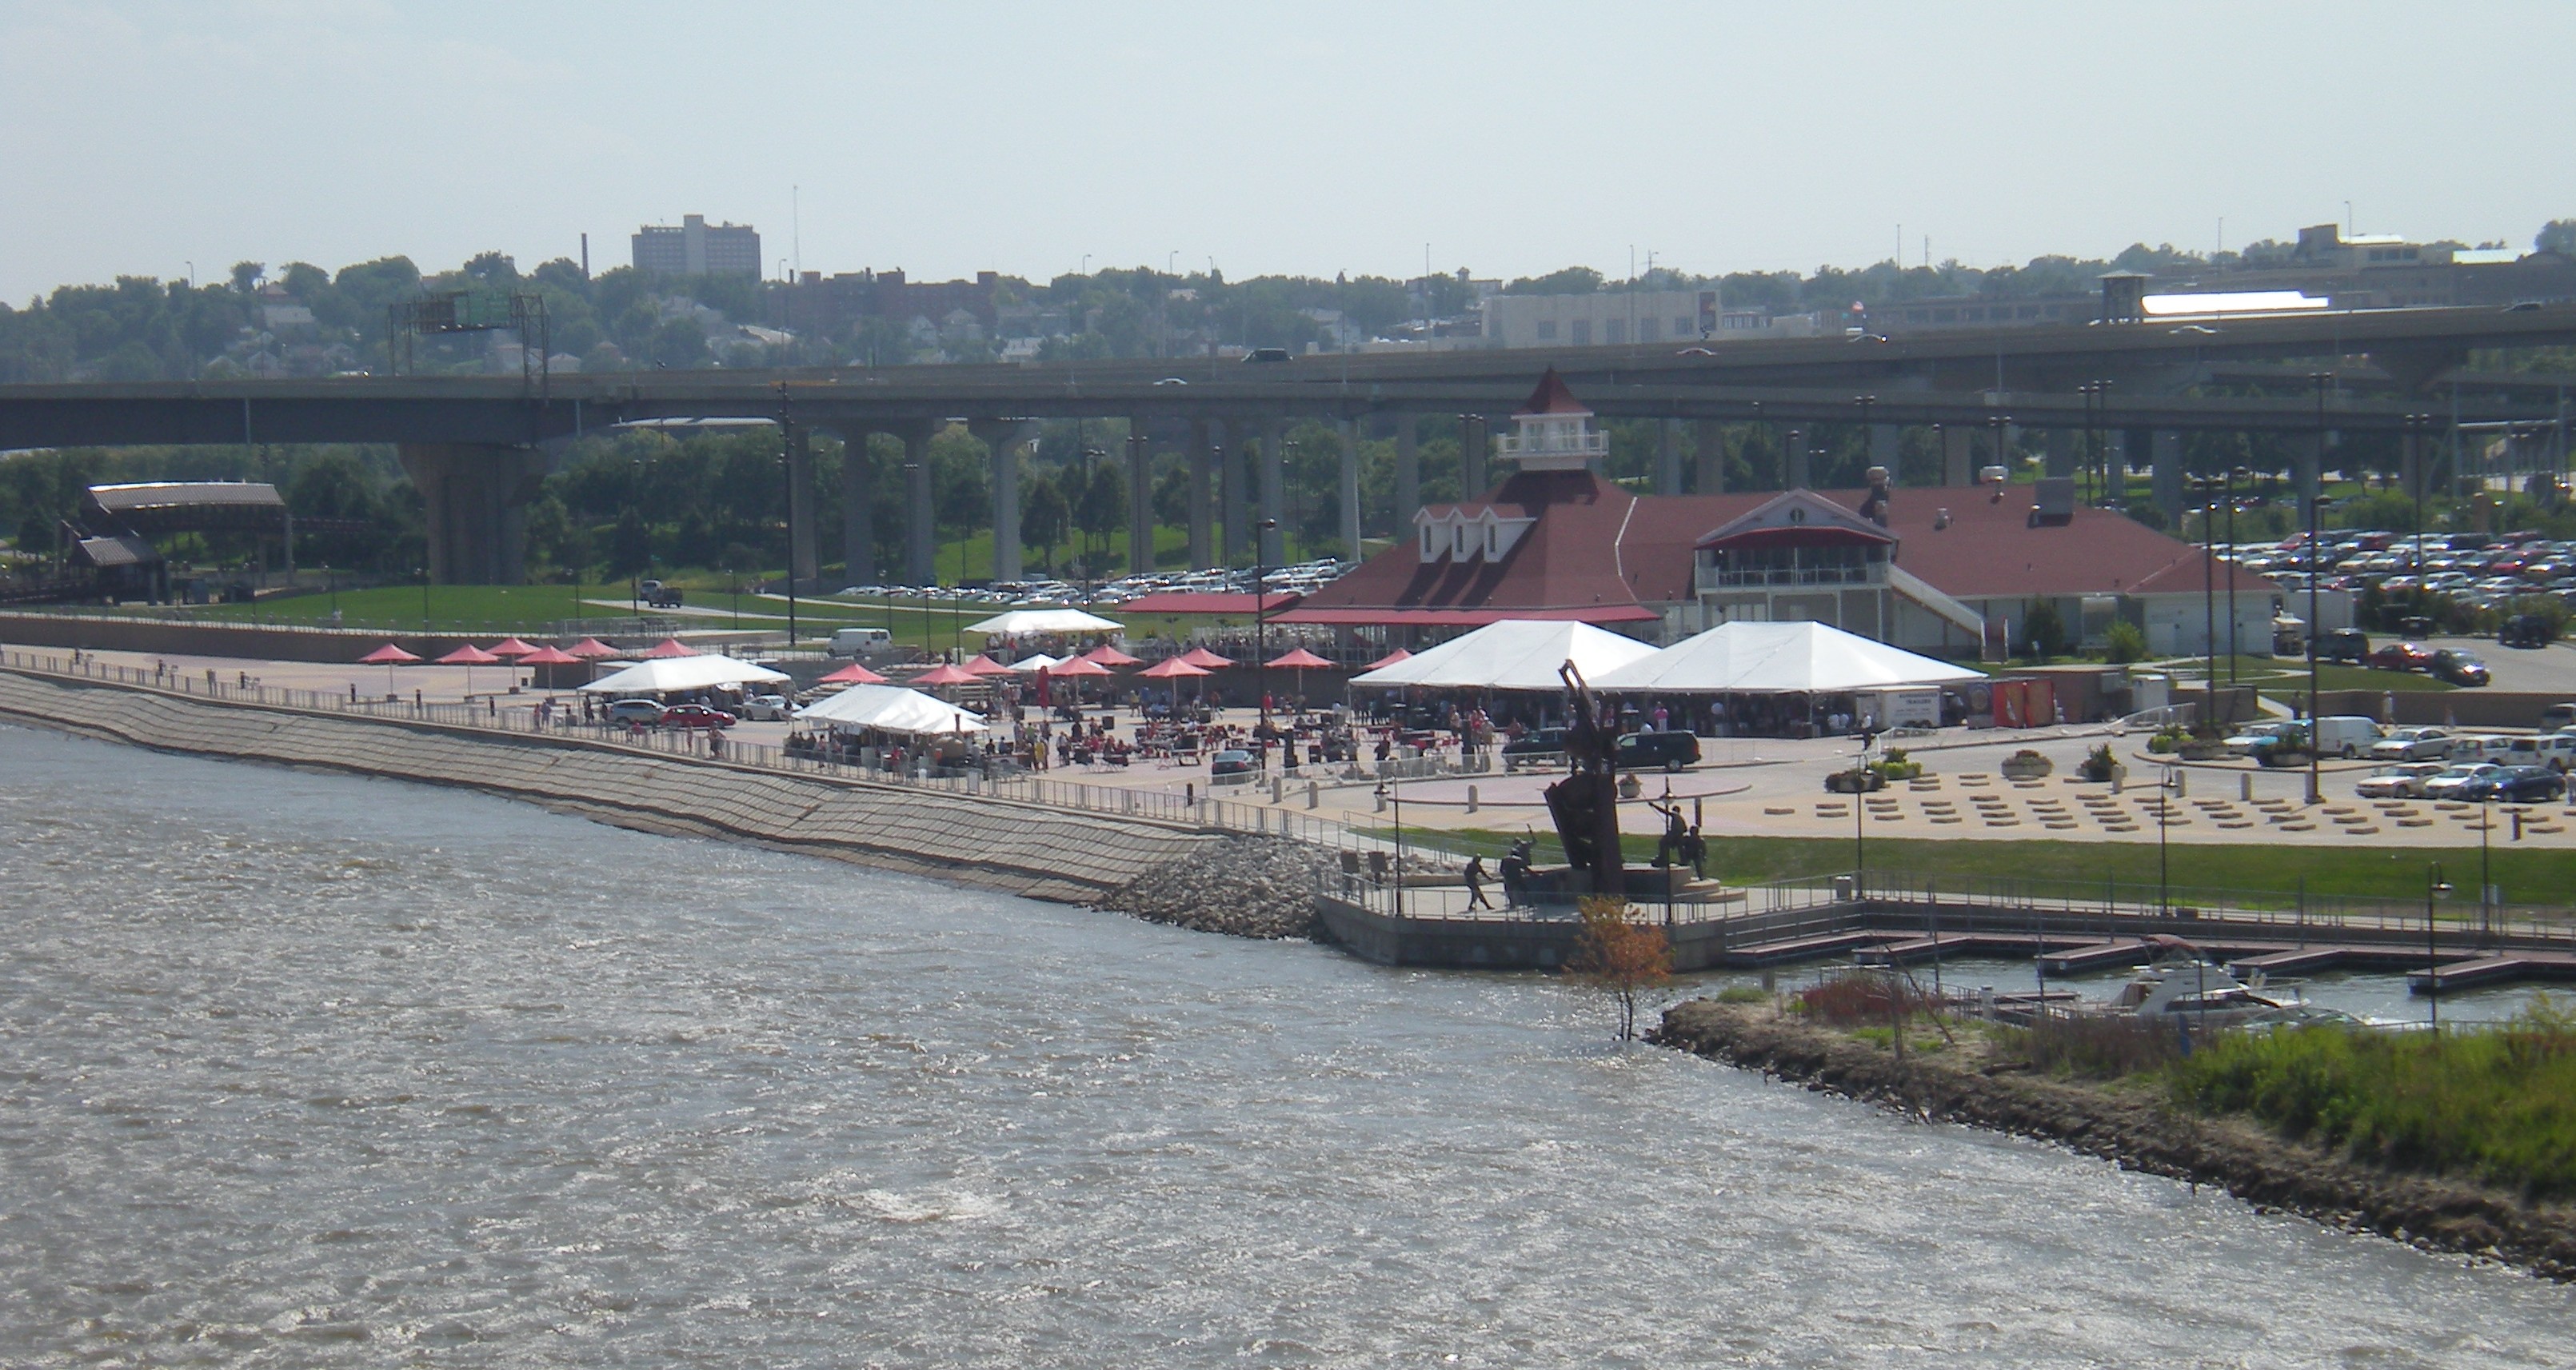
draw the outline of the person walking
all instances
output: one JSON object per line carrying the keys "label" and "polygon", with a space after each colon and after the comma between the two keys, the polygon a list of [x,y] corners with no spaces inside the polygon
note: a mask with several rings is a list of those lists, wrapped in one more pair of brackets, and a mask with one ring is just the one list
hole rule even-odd
{"label": "person walking", "polygon": [[1486,875],[1480,854],[1472,856],[1464,871],[1463,878],[1469,896],[1467,909],[1483,908],[1488,909],[1494,908],[1483,892]]}

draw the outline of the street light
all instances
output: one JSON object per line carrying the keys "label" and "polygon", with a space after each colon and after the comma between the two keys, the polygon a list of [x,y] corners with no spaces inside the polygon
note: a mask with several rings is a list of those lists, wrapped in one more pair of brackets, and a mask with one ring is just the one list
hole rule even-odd
{"label": "street light", "polygon": [[2449,896],[2453,888],[2443,877],[2444,872],[2440,862],[2429,864],[2426,903],[2428,967],[2426,977],[2426,993],[2428,1004],[2428,1027],[2438,1035],[2438,1001],[2439,985],[2437,977],[2438,955],[2436,936],[2435,900]]}
{"label": "street light", "polygon": [[1270,724],[1270,696],[1267,687],[1266,604],[1266,576],[1261,549],[1267,546],[1270,535],[1278,526],[1277,518],[1263,518],[1256,523],[1255,556],[1253,583],[1256,624],[1256,687],[1258,695],[1258,717],[1265,760],[1267,753],[1267,735]]}
{"label": "street light", "polygon": [[2307,797],[2309,805],[2321,802],[2320,740],[2317,728],[2319,696],[2319,650],[2318,599],[2319,593],[2318,516],[2325,499],[2321,492],[2307,499],[2307,557],[2309,612],[2306,638],[2308,673],[2308,749],[2310,757]]}
{"label": "street light", "polygon": [[2159,840],[2159,864],[2160,916],[2169,919],[2172,914],[2169,880],[2169,840],[2168,835],[2171,803],[2178,777],[2173,763],[2164,763],[2158,784],[2157,821]]}

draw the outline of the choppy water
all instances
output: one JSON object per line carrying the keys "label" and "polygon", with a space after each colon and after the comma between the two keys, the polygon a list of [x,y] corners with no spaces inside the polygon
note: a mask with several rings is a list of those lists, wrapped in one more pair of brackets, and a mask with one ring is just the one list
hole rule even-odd
{"label": "choppy water", "polygon": [[623,833],[474,795],[183,759],[0,728],[0,1362],[12,1365],[1975,1365],[2514,1366],[2576,1363],[2576,1295],[2516,1275],[2330,1232],[2032,1143],[1905,1121],[1671,1053],[1608,1046],[1602,1010],[1548,981],[1385,972],[1317,948],[1245,943],[738,848]]}

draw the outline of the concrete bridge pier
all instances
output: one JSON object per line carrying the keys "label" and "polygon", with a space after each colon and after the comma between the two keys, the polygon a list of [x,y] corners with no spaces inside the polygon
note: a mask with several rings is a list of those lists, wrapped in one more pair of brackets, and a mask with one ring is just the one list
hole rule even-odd
{"label": "concrete bridge pier", "polygon": [[1418,414],[1405,413],[1395,416],[1395,514],[1398,533],[1402,535],[1411,529],[1413,516],[1421,507]]}
{"label": "concrete bridge pier", "polygon": [[1869,428],[1868,447],[1870,464],[1884,467],[1888,472],[1891,485],[1901,485],[1900,448],[1900,425],[1888,423],[1874,423]]}
{"label": "concrete bridge pier", "polygon": [[525,505],[534,497],[546,469],[543,453],[533,448],[476,444],[398,444],[398,456],[424,501],[428,574],[438,584],[519,584],[525,577]]}
{"label": "concrete bridge pier", "polygon": [[1659,421],[1658,437],[1656,493],[1660,495],[1677,495],[1682,493],[1682,466],[1679,449],[1680,419],[1667,417]]}
{"label": "concrete bridge pier", "polygon": [[1959,425],[1936,425],[1935,432],[1941,465],[1940,484],[1950,487],[1966,487],[1974,484],[1973,456],[1973,429]]}
{"label": "concrete bridge pier", "polygon": [[937,583],[937,536],[932,495],[932,475],[928,448],[940,425],[929,420],[906,426],[898,432],[905,446],[907,530],[907,582],[919,587]]}
{"label": "concrete bridge pier", "polygon": [[870,442],[874,429],[856,420],[838,425],[844,448],[841,469],[841,529],[845,585],[869,584],[878,580],[874,536],[876,481]]}
{"label": "concrete bridge pier", "polygon": [[1260,533],[1258,559],[1265,566],[1277,566],[1283,561],[1286,506],[1284,491],[1284,451],[1286,420],[1283,415],[1273,415],[1267,421],[1259,457],[1259,506],[1262,519],[1274,525]]}
{"label": "concrete bridge pier", "polygon": [[1811,488],[1809,440],[1801,429],[1792,428],[1787,430],[1783,447],[1783,489]]}
{"label": "concrete bridge pier", "polygon": [[1226,564],[1248,564],[1257,553],[1252,540],[1251,496],[1244,449],[1245,426],[1241,421],[1219,418],[1208,421],[1220,484],[1222,548]]}
{"label": "concrete bridge pier", "polygon": [[968,421],[968,431],[989,448],[993,540],[993,578],[997,580],[1020,580],[1024,573],[1020,528],[1019,455],[1021,448],[1035,436],[1035,424],[1022,419],[977,419]]}
{"label": "concrete bridge pier", "polygon": [[2155,430],[2151,439],[2151,493],[2154,505],[2167,519],[2167,529],[2178,536],[2185,500],[2185,475],[2183,467],[2183,436],[2178,430]]}
{"label": "concrete bridge pier", "polygon": [[1152,503],[1153,452],[1150,420],[1143,416],[1130,417],[1126,449],[1128,570],[1132,573],[1145,573],[1154,570],[1154,514]]}
{"label": "concrete bridge pier", "polygon": [[1696,422],[1694,436],[1696,473],[1695,492],[1702,494],[1722,493],[1725,487],[1725,450],[1722,426],[1716,419],[1701,419]]}
{"label": "concrete bridge pier", "polygon": [[1337,433],[1340,458],[1337,485],[1340,541],[1343,547],[1342,556],[1356,561],[1360,556],[1362,524],[1360,498],[1360,463],[1357,428],[1354,420],[1346,417],[1337,422]]}
{"label": "concrete bridge pier", "polygon": [[785,512],[788,525],[788,574],[792,583],[801,588],[812,588],[818,579],[815,507],[816,503],[811,454],[811,429],[802,424],[789,424],[786,429],[786,476],[789,508]]}
{"label": "concrete bridge pier", "polygon": [[[2321,491],[2323,467],[2328,445],[2325,435],[2312,433],[2294,438],[2295,485],[2298,497],[2302,504],[2315,498]],[[2304,528],[2307,515],[2304,508],[2295,512],[2300,527]]]}
{"label": "concrete bridge pier", "polygon": [[1459,415],[1460,435],[1460,499],[1473,500],[1482,496],[1487,488],[1487,457],[1489,449],[1489,433],[1486,416],[1473,414]]}
{"label": "concrete bridge pier", "polygon": [[1211,498],[1214,481],[1215,450],[1211,437],[1212,421],[1200,419],[1191,424],[1189,438],[1187,533],[1187,563],[1192,570],[1202,569],[1215,564],[1212,558]]}

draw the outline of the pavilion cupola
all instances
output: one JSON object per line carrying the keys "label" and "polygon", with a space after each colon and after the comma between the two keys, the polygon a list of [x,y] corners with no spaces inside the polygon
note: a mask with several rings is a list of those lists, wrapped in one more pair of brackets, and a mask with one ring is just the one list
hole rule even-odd
{"label": "pavilion cupola", "polygon": [[1518,432],[1498,439],[1497,457],[1515,463],[1523,471],[1582,470],[1607,456],[1608,436],[1592,428],[1593,413],[1575,398],[1553,367],[1547,370],[1523,407],[1514,415]]}

